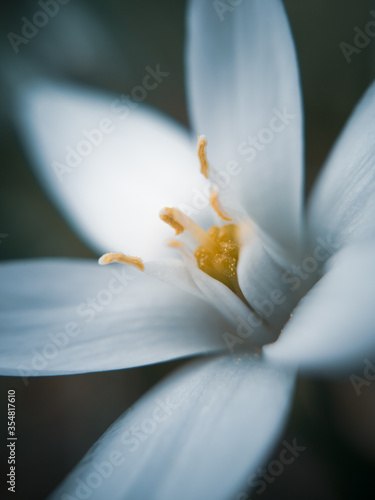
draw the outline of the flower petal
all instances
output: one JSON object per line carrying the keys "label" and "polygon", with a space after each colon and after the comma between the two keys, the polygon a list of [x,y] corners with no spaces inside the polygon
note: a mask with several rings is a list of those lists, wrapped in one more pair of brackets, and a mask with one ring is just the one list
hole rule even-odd
{"label": "flower petal", "polygon": [[198,354],[227,351],[222,335],[230,326],[221,315],[207,303],[183,291],[152,279],[137,271],[133,272],[124,266],[113,266],[104,268],[91,261],[55,259],[8,263],[0,265],[0,322],[1,326],[0,371],[2,375],[20,375],[24,376],[70,374],[125,368],[159,362]]}
{"label": "flower petal", "polygon": [[289,366],[296,366],[309,371],[335,372],[355,367],[365,357],[375,353],[375,337],[374,333],[375,313],[374,305],[375,289],[375,241],[362,246],[348,247],[338,253],[333,265],[323,277],[298,305],[280,337],[274,344],[265,347],[264,351],[266,358],[272,361],[285,363]]}
{"label": "flower petal", "polygon": [[362,236],[369,237],[375,235],[375,81],[369,88],[357,106],[337,142],[319,178],[311,197],[309,209],[309,221],[313,236],[328,239],[339,245]]}
{"label": "flower petal", "polygon": [[[143,498],[162,500],[215,498],[215,500],[233,498],[245,488],[248,475],[264,460],[277,439],[284,424],[293,390],[294,378],[291,373],[271,367],[252,358],[237,359],[229,357],[192,363],[167,378],[147,394],[116,422],[87,454],[77,467],[52,495],[50,499],[60,499],[67,495],[75,495],[78,488],[92,483],[92,487],[85,486],[92,499],[110,498],[116,500]],[[107,473],[105,479],[98,474],[100,466]]]}
{"label": "flower petal", "polygon": [[296,305],[311,284],[311,280],[298,280],[301,284],[297,290],[289,290],[290,279],[296,279],[292,263],[286,259],[285,252],[275,242],[271,240],[255,226],[253,226],[249,237],[241,249],[237,270],[239,285],[248,302],[252,306],[259,316],[268,323],[275,333],[274,340],[279,334],[281,328],[289,318],[290,312]]}
{"label": "flower petal", "polygon": [[[220,5],[225,3],[208,0],[192,0],[188,16],[187,74],[187,86],[192,124],[197,133],[206,135],[208,142],[208,159],[215,168],[222,171],[223,186],[228,184],[250,216],[266,231],[274,236],[283,246],[292,249],[299,240],[301,228],[302,192],[302,115],[300,89],[294,45],[283,5],[280,0],[251,0],[232,7],[227,5],[224,14]],[[227,200],[223,206],[230,211]]]}
{"label": "flower petal", "polygon": [[185,263],[190,274],[196,285],[208,302],[233,324],[236,329],[237,334],[234,338],[226,332],[224,337],[231,353],[235,352],[233,348],[238,342],[241,350],[254,350],[255,346],[260,346],[271,341],[275,338],[265,325],[263,319],[258,316],[231,290],[224,284],[208,275],[197,267],[196,262],[189,261],[189,259],[185,258]]}
{"label": "flower petal", "polygon": [[202,300],[207,300],[195,283],[183,261],[179,259],[165,259],[163,260],[146,262],[144,272],[152,278],[162,281],[196,296]]}
{"label": "flower petal", "polygon": [[[196,189],[200,189],[204,180],[200,175],[194,147],[185,131],[177,124],[154,109],[130,99],[129,96],[104,94],[94,90],[59,84],[45,83],[30,85],[18,98],[18,121],[27,149],[37,173],[50,195],[69,221],[95,249],[102,253],[109,251],[121,251],[151,259],[166,253],[162,243],[170,234],[169,229],[159,220],[158,213],[164,205],[172,206],[184,203],[191,205]],[[151,76],[147,82],[155,84]]]}

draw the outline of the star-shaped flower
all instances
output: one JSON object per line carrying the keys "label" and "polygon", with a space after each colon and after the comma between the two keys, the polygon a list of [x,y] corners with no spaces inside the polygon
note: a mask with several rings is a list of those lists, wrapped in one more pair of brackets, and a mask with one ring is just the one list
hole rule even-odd
{"label": "star-shaped flower", "polygon": [[[105,97],[92,109],[90,96],[53,86],[38,87],[25,94],[19,112],[33,158],[45,182],[76,224],[101,250],[127,251],[103,256],[102,263],[118,260],[138,268],[101,268],[94,262],[58,260],[3,264],[0,269],[2,298],[2,350],[0,357],[1,374],[22,376],[68,374],[125,368],[189,356],[214,355],[191,363],[156,386],[110,428],[55,493],[54,498],[151,498],[155,499],[200,498],[228,499],[242,490],[250,473],[264,460],[283,427],[292,396],[296,369],[336,373],[357,363],[375,349],[373,299],[375,290],[374,133],[375,85],[369,89],[358,106],[330,156],[305,211],[302,194],[303,152],[301,96],[293,42],[281,0],[253,0],[241,3],[223,21],[210,1],[192,0],[188,10],[187,83],[193,131],[198,134],[198,154],[206,184],[196,180],[191,143],[185,134],[155,114],[136,108],[121,121],[119,104]],[[51,111],[76,115],[79,124],[88,111],[92,129],[82,126],[84,140],[73,131],[64,159],[56,159],[55,139],[59,137]],[[167,207],[160,216],[183,235],[171,243],[182,259],[158,259],[159,226],[150,222],[158,205]],[[205,230],[207,219],[204,213],[209,202],[217,215],[216,228]],[[139,191],[139,171],[147,159],[149,168]],[[90,155],[90,170],[85,170],[84,157]],[[108,124],[109,109],[117,119]],[[118,174],[118,162],[126,167]],[[153,77],[161,77],[157,67]]]}

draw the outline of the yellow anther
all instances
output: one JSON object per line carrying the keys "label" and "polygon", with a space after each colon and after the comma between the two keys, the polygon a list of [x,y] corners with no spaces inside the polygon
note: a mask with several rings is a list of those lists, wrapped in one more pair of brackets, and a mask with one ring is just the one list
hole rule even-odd
{"label": "yellow anther", "polygon": [[99,261],[98,261],[100,265],[105,265],[110,264],[115,262],[134,266],[141,271],[144,271],[144,266],[143,262],[141,258],[128,256],[120,252],[116,253],[115,252],[107,253],[100,257]]}
{"label": "yellow anther", "polygon": [[215,251],[216,247],[215,241],[211,239],[207,233],[197,224],[193,220],[178,209],[176,208],[166,208],[160,214],[160,218],[165,222],[175,229],[176,235],[182,233],[185,229],[204,247],[211,251]]}
{"label": "yellow anther", "polygon": [[198,157],[200,161],[201,167],[201,172],[204,176],[204,177],[208,179],[209,166],[207,161],[206,150],[207,141],[205,136],[201,135],[202,136],[198,136],[198,140],[197,149]]}
{"label": "yellow anther", "polygon": [[175,231],[175,235],[178,235],[184,232],[184,226],[178,222],[174,213],[175,209],[171,208],[165,207],[163,213],[162,211],[159,215],[161,220],[171,226]]}
{"label": "yellow anther", "polygon": [[217,191],[215,189],[211,188],[210,196],[210,200],[209,200],[212,207],[221,219],[225,220],[226,221],[232,221],[232,219],[221,209]]}

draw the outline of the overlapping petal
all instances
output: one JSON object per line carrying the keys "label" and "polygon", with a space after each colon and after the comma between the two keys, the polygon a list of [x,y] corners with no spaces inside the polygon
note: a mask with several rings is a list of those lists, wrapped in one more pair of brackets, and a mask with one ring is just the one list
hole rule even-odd
{"label": "overlapping petal", "polygon": [[353,369],[367,357],[375,354],[375,311],[374,307],[375,287],[375,240],[370,243],[348,247],[338,253],[335,261],[329,270],[298,305],[277,342],[264,348],[266,359],[301,368],[301,370],[339,373]]}
{"label": "overlapping petal", "polygon": [[[217,311],[204,301],[186,292],[152,279],[138,272],[134,273],[124,266],[100,267],[93,261],[54,259],[44,259],[32,261],[7,263],[0,265],[0,370],[1,374],[26,376],[70,374],[126,368],[194,355],[221,351],[226,352],[227,347],[222,336],[231,327]],[[177,272],[176,279],[182,279],[181,274]]]}
{"label": "overlapping petal", "polygon": [[191,116],[194,129],[197,133],[206,135],[208,140],[208,157],[213,166],[222,172],[222,186],[229,185],[249,215],[266,231],[292,252],[298,244],[301,230],[302,202],[302,112],[299,82],[294,45],[283,5],[280,0],[251,0],[238,3],[222,12],[224,2],[192,0],[188,14],[187,67],[187,87]]}
{"label": "overlapping petal", "polygon": [[[86,492],[93,500],[107,498],[118,500],[149,498],[153,500],[185,500],[210,498],[227,500],[246,490],[246,479],[266,457],[282,429],[289,407],[294,384],[293,374],[287,371],[270,367],[254,358],[245,357],[241,359],[226,357],[217,359],[194,362],[162,382],[139,401],[110,428],[50,498],[61,499],[66,495],[78,496],[77,489],[86,486]],[[105,476],[99,474],[102,469]]]}
{"label": "overlapping petal", "polygon": [[273,330],[274,334],[278,335],[282,326],[287,320],[291,311],[303,295],[313,283],[312,279],[300,280],[301,285],[298,289],[291,292],[288,280],[294,274],[289,270],[293,264],[283,256],[283,251],[280,247],[257,228],[253,227],[246,243],[241,249],[237,271],[239,284],[244,295],[249,303],[260,316],[265,319]]}
{"label": "overlapping petal", "polygon": [[221,282],[213,278],[198,268],[194,262],[190,262],[187,258],[185,262],[188,270],[196,285],[206,299],[217,311],[228,319],[235,329],[236,333],[236,337],[232,337],[231,332],[227,332],[225,337],[227,340],[229,350],[232,352],[234,346],[239,347],[237,344],[241,345],[241,350],[254,350],[254,347],[258,347],[273,340],[274,336],[272,330],[268,329],[262,319],[252,310],[231,290]]}
{"label": "overlapping petal", "polygon": [[374,236],[375,232],[375,82],[369,88],[357,106],[337,142],[324,168],[311,197],[309,216],[310,228],[314,238],[323,238],[330,241],[336,246],[352,241],[357,238]]}
{"label": "overlapping petal", "polygon": [[[171,234],[158,217],[159,210],[164,206],[171,206],[185,203],[192,207],[197,191],[202,191],[203,178],[199,174],[198,162],[195,156],[195,147],[184,129],[161,113],[124,95],[112,95],[74,86],[43,82],[31,84],[18,95],[18,124],[28,153],[38,176],[54,201],[71,224],[93,248],[101,253],[108,251],[122,251],[149,259],[165,254],[163,242]],[[146,72],[148,86],[154,86],[158,83]]]}

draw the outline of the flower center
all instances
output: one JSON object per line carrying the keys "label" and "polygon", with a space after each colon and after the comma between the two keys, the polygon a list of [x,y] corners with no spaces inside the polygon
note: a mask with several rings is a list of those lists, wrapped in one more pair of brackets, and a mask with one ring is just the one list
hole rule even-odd
{"label": "flower center", "polygon": [[[185,229],[195,238],[200,245],[196,249],[194,253],[198,268],[213,278],[221,282],[243,299],[243,295],[238,284],[237,271],[237,266],[240,246],[239,239],[239,228],[237,224],[232,223],[221,226],[213,226],[207,231],[205,231],[191,219],[176,208],[166,208],[160,213],[160,218],[174,229],[176,235],[181,234]],[[209,167],[206,155],[206,146],[207,142],[205,136],[200,136],[198,139],[197,151],[201,166],[201,173],[208,179]],[[217,191],[211,187],[210,199],[210,203],[212,207],[222,220],[227,221],[233,220],[221,209]]]}
{"label": "flower center", "polygon": [[200,269],[213,278],[223,283],[235,293],[242,296],[238,283],[237,274],[237,265],[239,254],[239,232],[237,224],[226,224],[222,226],[213,226],[205,232],[202,228],[186,215],[176,208],[166,208],[160,213],[160,218],[174,229],[176,235],[180,234],[186,229],[200,244],[194,252],[194,256]]}
{"label": "flower center", "polygon": [[213,278],[223,283],[235,293],[239,293],[239,288],[237,276],[237,266],[239,254],[238,226],[234,224],[227,224],[220,227],[214,225],[207,231],[207,235],[215,242],[215,250],[208,249],[203,245],[198,246],[194,253],[199,268]]}
{"label": "flower center", "polygon": [[[160,218],[174,229],[176,235],[182,234],[185,230],[191,234],[199,244],[194,253],[198,268],[216,280],[220,281],[246,302],[238,283],[237,268],[240,247],[239,236],[239,226],[231,222],[232,220],[221,208],[219,201],[218,193],[215,188],[211,188],[210,197],[210,204],[220,218],[225,221],[230,222],[221,226],[213,226],[206,231],[185,214],[176,208],[164,208],[160,214]],[[146,268],[140,258],[123,255],[125,254],[112,252],[104,255],[99,259],[99,263],[103,265],[115,262],[133,265],[142,271]],[[206,146],[207,142],[205,136],[199,136],[198,140],[197,151],[201,166],[201,172],[208,180],[209,176],[209,166],[206,155]],[[184,245],[181,241],[171,240],[170,245],[180,249],[184,249]]]}

